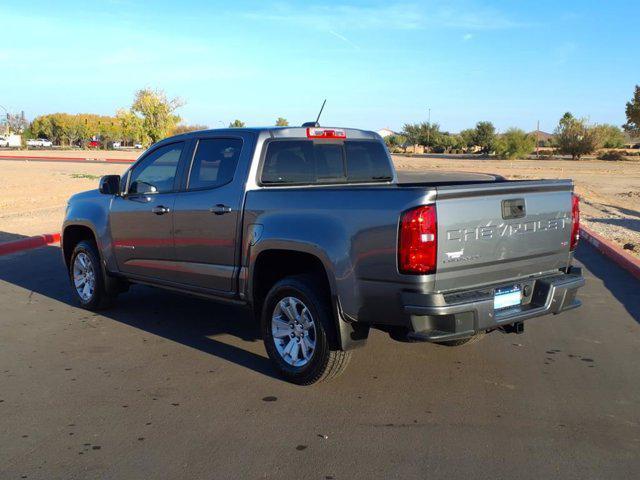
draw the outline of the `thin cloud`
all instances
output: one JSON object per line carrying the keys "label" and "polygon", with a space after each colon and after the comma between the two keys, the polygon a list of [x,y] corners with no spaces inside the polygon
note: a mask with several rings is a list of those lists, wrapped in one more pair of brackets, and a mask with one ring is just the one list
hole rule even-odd
{"label": "thin cloud", "polygon": [[563,65],[570,61],[573,56],[578,48],[577,44],[571,41],[563,43],[555,49],[553,53],[554,61],[554,65]]}
{"label": "thin cloud", "polygon": [[388,5],[368,7],[349,5],[314,6],[301,8],[291,4],[283,3],[274,6],[270,6],[268,10],[256,10],[252,12],[248,12],[245,16],[252,19],[293,24],[297,26],[312,28],[329,31],[380,28],[406,30],[419,28],[423,25],[425,20],[424,15],[416,5]]}
{"label": "thin cloud", "polygon": [[474,37],[473,34],[469,33],[467,33],[462,37],[464,41],[468,41],[472,39]]}
{"label": "thin cloud", "polygon": [[332,35],[346,43],[355,49],[359,51],[360,47],[348,39],[344,36],[332,30],[329,30],[328,33]]}
{"label": "thin cloud", "polygon": [[271,6],[267,9],[255,10],[244,14],[248,19],[276,22],[333,32],[360,29],[412,30],[430,28],[448,28],[470,30],[482,30],[509,29],[527,26],[528,24],[512,19],[499,10],[492,8],[467,2],[457,2],[457,5],[443,2],[429,2],[429,4],[419,3],[409,3],[394,5],[381,4],[372,6],[340,5],[322,6],[308,6],[303,9],[293,4],[281,3]]}
{"label": "thin cloud", "polygon": [[449,28],[456,28],[468,30],[499,30],[516,28],[528,26],[528,24],[510,18],[497,9],[486,7],[468,5],[467,7],[444,6],[433,10],[431,19],[433,24]]}

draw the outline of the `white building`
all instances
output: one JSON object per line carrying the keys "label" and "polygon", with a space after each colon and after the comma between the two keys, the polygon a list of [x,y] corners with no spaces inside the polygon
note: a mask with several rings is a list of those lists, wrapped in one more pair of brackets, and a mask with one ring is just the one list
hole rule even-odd
{"label": "white building", "polygon": [[8,147],[17,148],[21,147],[21,135],[13,134],[4,135],[0,134],[0,146],[4,146]]}
{"label": "white building", "polygon": [[380,136],[384,138],[389,136],[396,135],[396,132],[388,128],[383,128],[377,131],[377,132]]}

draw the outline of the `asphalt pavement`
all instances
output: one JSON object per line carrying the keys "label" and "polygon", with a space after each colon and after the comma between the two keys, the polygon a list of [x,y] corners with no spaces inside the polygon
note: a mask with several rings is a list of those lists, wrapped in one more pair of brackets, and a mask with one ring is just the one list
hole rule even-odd
{"label": "asphalt pavement", "polygon": [[57,245],[0,257],[0,479],[303,479],[406,478],[637,479],[640,465],[640,283],[587,245],[579,246],[578,258],[585,268],[587,284],[580,293],[585,305],[578,310],[528,321],[523,335],[494,333],[476,344],[456,348],[395,342],[381,332],[374,332],[365,348],[356,352],[346,374],[332,382],[311,387],[292,386],[275,377],[254,324],[246,311],[137,285],[120,297],[115,308],[98,315],[74,306]]}

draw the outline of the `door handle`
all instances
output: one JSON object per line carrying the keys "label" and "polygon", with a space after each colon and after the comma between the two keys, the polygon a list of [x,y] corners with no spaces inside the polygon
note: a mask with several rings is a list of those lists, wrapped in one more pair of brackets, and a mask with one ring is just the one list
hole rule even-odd
{"label": "door handle", "polygon": [[217,215],[221,215],[232,212],[232,208],[223,204],[218,204],[215,206],[210,208],[209,211]]}
{"label": "door handle", "polygon": [[152,209],[152,212],[157,215],[162,215],[169,212],[170,211],[169,208],[162,206],[157,206]]}

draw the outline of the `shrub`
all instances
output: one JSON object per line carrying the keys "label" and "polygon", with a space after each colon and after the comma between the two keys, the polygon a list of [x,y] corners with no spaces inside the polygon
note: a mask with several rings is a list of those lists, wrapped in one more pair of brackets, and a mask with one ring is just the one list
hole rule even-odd
{"label": "shrub", "polygon": [[535,138],[522,130],[517,128],[511,128],[501,135],[500,135],[495,144],[495,148],[496,156],[499,158],[511,159],[525,156],[531,153],[535,146]]}
{"label": "shrub", "polygon": [[622,148],[625,143],[625,137],[622,130],[618,127],[614,125],[602,124],[594,127],[598,133],[604,148]]}
{"label": "shrub", "polygon": [[496,140],[495,127],[490,121],[481,121],[476,124],[472,139],[473,144],[481,147],[481,152],[487,154],[496,148],[494,144]]}
{"label": "shrub", "polygon": [[555,141],[559,153],[571,155],[573,159],[579,160],[581,156],[591,153],[598,149],[602,144],[603,139],[601,130],[587,124],[586,120],[574,118],[571,113],[567,112],[560,120],[558,126],[555,131]]}
{"label": "shrub", "polygon": [[622,161],[626,159],[624,154],[622,152],[616,151],[609,151],[601,153],[598,157],[598,159],[602,160],[611,161]]}

